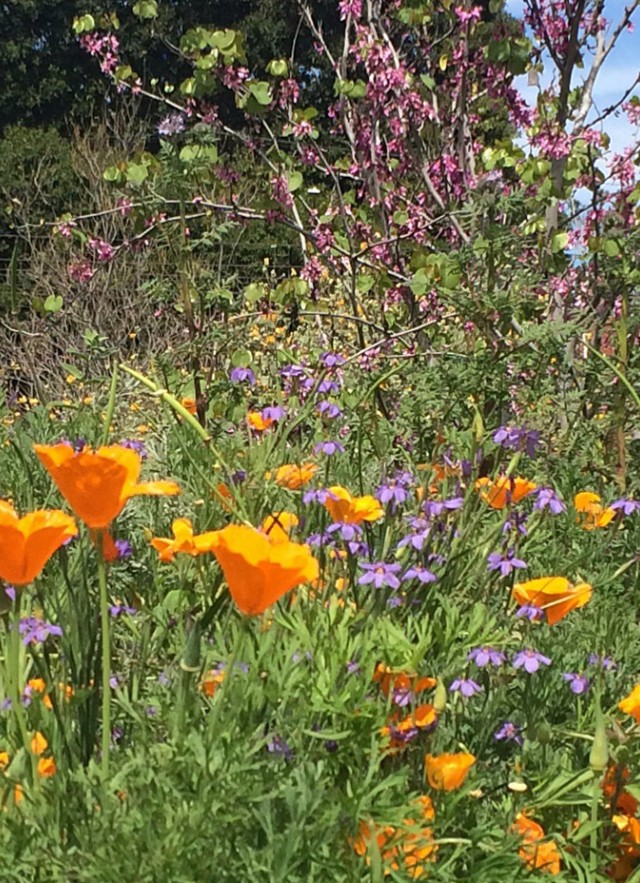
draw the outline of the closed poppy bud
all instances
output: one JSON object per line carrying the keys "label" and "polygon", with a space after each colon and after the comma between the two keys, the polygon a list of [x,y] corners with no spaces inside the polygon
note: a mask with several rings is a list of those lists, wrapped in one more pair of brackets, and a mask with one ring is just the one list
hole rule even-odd
{"label": "closed poppy bud", "polygon": [[200,627],[196,622],[190,631],[180,664],[180,668],[186,672],[196,672],[200,670],[201,662],[201,636]]}
{"label": "closed poppy bud", "polygon": [[589,758],[590,767],[595,775],[602,773],[608,765],[608,742],[603,717],[598,708],[594,739]]}
{"label": "closed poppy bud", "polygon": [[536,737],[538,742],[543,745],[547,744],[551,741],[552,735],[551,726],[547,720],[543,719],[537,724]]}
{"label": "closed poppy bud", "polygon": [[447,691],[444,682],[439,678],[433,696],[433,706],[436,713],[441,714],[446,709],[447,703]]}

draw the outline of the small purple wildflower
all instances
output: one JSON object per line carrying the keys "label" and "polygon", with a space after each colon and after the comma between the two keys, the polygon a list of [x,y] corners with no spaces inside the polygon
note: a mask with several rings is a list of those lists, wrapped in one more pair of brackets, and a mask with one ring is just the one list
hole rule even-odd
{"label": "small purple wildflower", "polygon": [[356,660],[351,660],[346,663],[346,667],[347,673],[351,675],[358,674],[362,671],[359,664]]}
{"label": "small purple wildflower", "polygon": [[16,601],[16,590],[14,586],[6,584],[4,588],[5,595],[9,598],[12,603]]}
{"label": "small purple wildflower", "polygon": [[408,545],[418,551],[422,550],[427,539],[431,528],[426,518],[419,517],[411,517],[409,521],[411,528],[411,532],[400,539],[398,544],[398,548],[403,548]]}
{"label": "small purple wildflower", "polygon": [[601,657],[597,654],[591,653],[588,659],[588,664],[596,666],[601,666],[606,671],[616,670],[618,667],[617,663],[612,659],[605,656]]}
{"label": "small purple wildflower", "polygon": [[506,654],[487,645],[475,648],[470,651],[467,656],[468,660],[472,661],[479,667],[484,667],[490,664],[496,666],[500,666],[506,661]]}
{"label": "small purple wildflower", "polygon": [[401,505],[409,498],[410,494],[408,489],[411,485],[413,481],[413,476],[408,472],[398,472],[395,477],[384,482],[375,492],[375,496],[381,504],[386,505],[391,503],[394,511],[396,506]]}
{"label": "small purple wildflower", "polygon": [[134,608],[123,604],[116,605],[111,605],[109,608],[109,613],[112,618],[116,618],[124,614],[133,616],[137,614],[138,611]]}
{"label": "small purple wildflower", "polygon": [[540,442],[541,435],[539,431],[524,428],[502,426],[494,433],[493,442],[507,449],[523,451],[531,458],[535,456],[537,448]]}
{"label": "small purple wildflower", "polygon": [[522,732],[522,727],[517,725],[510,721],[505,721],[503,725],[494,734],[494,739],[498,741],[513,741],[522,747],[523,743]]}
{"label": "small purple wildflower", "polygon": [[508,533],[512,531],[516,531],[524,536],[528,535],[526,524],[528,517],[525,512],[519,513],[513,511],[505,521],[502,530],[503,533]]}
{"label": "small purple wildflower", "polygon": [[337,533],[346,542],[352,542],[362,536],[363,528],[359,525],[347,522],[335,522],[328,526],[326,533],[330,536]]}
{"label": "small purple wildflower", "polygon": [[234,383],[248,383],[252,388],[256,382],[255,374],[251,368],[239,366],[232,369],[229,376],[230,381]]}
{"label": "small purple wildflower", "polygon": [[404,605],[405,599],[401,595],[395,594],[390,596],[387,602],[387,606],[393,609],[397,608]]}
{"label": "small purple wildflower", "polygon": [[566,506],[553,489],[548,487],[542,487],[536,492],[536,501],[534,505],[534,509],[539,510],[549,509],[552,514],[557,515],[566,511]]}
{"label": "small purple wildflower", "polygon": [[60,626],[45,622],[44,620],[33,617],[22,618],[19,625],[19,631],[22,636],[22,641],[24,645],[28,645],[38,643],[43,643],[51,636],[62,637],[63,631]]}
{"label": "small purple wildflower", "polygon": [[453,681],[449,688],[449,692],[458,692],[464,697],[469,698],[476,694],[483,692],[483,688],[476,682],[472,679],[468,678],[461,678]]}
{"label": "small purple wildflower", "polygon": [[326,456],[332,456],[338,453],[344,453],[345,449],[343,445],[339,442],[331,440],[326,440],[318,443],[314,446],[314,452],[317,454],[323,454]]}
{"label": "small purple wildflower", "polygon": [[416,579],[423,584],[428,584],[437,581],[437,576],[432,572],[420,564],[415,564],[406,571],[402,577],[402,581],[405,582],[411,581]]}
{"label": "small purple wildflower", "polygon": [[565,682],[569,683],[571,691],[575,694],[578,695],[584,694],[590,688],[590,681],[586,676],[576,673],[567,672],[562,674],[562,677]]}
{"label": "small purple wildflower", "polygon": [[275,733],[267,743],[267,751],[275,757],[278,758],[282,758],[288,761],[293,758],[293,751],[284,739]]}
{"label": "small purple wildflower", "polygon": [[325,378],[319,383],[316,391],[318,395],[337,395],[340,391],[340,384],[334,380]]}
{"label": "small purple wildflower", "polygon": [[342,411],[338,405],[327,400],[323,400],[318,404],[317,409],[319,414],[327,419],[335,419],[342,416]]}
{"label": "small purple wildflower", "polygon": [[401,565],[398,563],[373,562],[375,563],[364,563],[359,566],[366,572],[359,578],[358,583],[361,585],[373,584],[375,588],[379,589],[385,586],[394,589],[400,588],[400,581],[397,576],[401,569]]}
{"label": "small purple wildflower", "polygon": [[622,510],[623,515],[627,516],[632,514],[640,509],[640,502],[632,499],[622,498],[615,501],[611,504],[610,508],[614,510]]}
{"label": "small purple wildflower", "polygon": [[262,409],[261,415],[264,420],[281,421],[286,415],[286,409],[281,406],[269,406]]}
{"label": "small purple wildflower", "polygon": [[517,653],[512,660],[512,665],[517,669],[524,668],[527,673],[532,674],[539,670],[541,665],[547,666],[551,664],[550,658],[532,649],[526,649]]}
{"label": "small purple wildflower", "polygon": [[142,441],[134,439],[126,439],[120,442],[121,447],[124,447],[133,450],[144,460],[148,457],[148,452],[146,447]]}
{"label": "small purple wildflower", "polygon": [[345,358],[339,354],[327,351],[321,354],[319,358],[322,363],[325,367],[330,368],[336,367],[341,365],[345,362]]}
{"label": "small purple wildflower", "polygon": [[522,605],[516,609],[515,614],[517,618],[525,618],[532,622],[543,620],[544,612],[543,610],[532,605]]}
{"label": "small purple wildflower", "polygon": [[315,502],[324,505],[328,499],[336,500],[339,498],[327,488],[320,488],[318,489],[308,489],[303,495],[303,503],[307,505]]}
{"label": "small purple wildflower", "polygon": [[0,712],[10,711],[12,708],[12,700],[8,697],[0,702]]}
{"label": "small purple wildflower", "polygon": [[129,558],[133,555],[133,548],[131,544],[128,540],[123,539],[119,539],[115,541],[115,547],[117,551],[118,555],[118,560],[125,560]]}
{"label": "small purple wildflower", "polygon": [[527,564],[521,559],[515,557],[515,549],[509,549],[502,555],[498,552],[494,552],[489,555],[487,559],[488,563],[488,570],[492,571],[499,570],[503,577],[507,577],[512,573],[514,569],[522,569],[527,567]]}
{"label": "small purple wildflower", "polygon": [[179,113],[172,113],[163,118],[156,128],[159,135],[167,137],[181,133],[185,131],[185,122],[183,114]]}

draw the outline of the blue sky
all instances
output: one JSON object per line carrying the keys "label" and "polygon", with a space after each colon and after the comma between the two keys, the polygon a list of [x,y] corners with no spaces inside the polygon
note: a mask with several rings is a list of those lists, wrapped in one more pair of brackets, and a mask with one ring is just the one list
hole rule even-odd
{"label": "blue sky", "polygon": [[[632,19],[635,24],[635,33],[630,33],[625,29],[601,70],[594,92],[595,107],[601,111],[619,99],[638,74],[640,67],[640,9],[636,9]],[[603,129],[610,135],[612,150],[619,150],[632,142],[634,133],[624,114],[608,118]],[[604,8],[604,17],[614,26],[620,21],[626,4],[621,0],[606,0]],[[529,103],[534,104],[537,90],[527,85],[527,76],[518,78],[518,87]],[[506,8],[512,15],[522,18],[523,0],[507,0]],[[573,84],[578,85],[583,71],[575,71]],[[550,75],[553,66],[548,61],[547,70]],[[541,78],[542,83],[548,82],[548,76]],[[640,89],[636,89],[634,93],[640,95]],[[583,72],[588,73],[587,63]]]}

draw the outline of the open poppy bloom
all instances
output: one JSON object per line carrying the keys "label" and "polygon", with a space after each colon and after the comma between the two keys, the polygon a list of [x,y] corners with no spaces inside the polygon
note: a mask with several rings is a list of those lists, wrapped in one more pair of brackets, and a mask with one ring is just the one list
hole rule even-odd
{"label": "open poppy bloom", "polygon": [[530,606],[543,610],[550,625],[556,624],[570,612],[587,604],[592,595],[592,587],[587,583],[572,584],[565,577],[544,577],[517,584],[513,590],[513,597],[520,606]]}
{"label": "open poppy bloom", "polygon": [[530,870],[538,869],[553,875],[560,874],[561,855],[554,841],[550,840],[544,841],[545,833],[542,827],[523,813],[517,813],[513,830],[522,837],[523,843],[518,852],[519,857]]}
{"label": "open poppy bloom", "polygon": [[388,726],[381,728],[381,736],[390,738],[390,749],[402,749],[419,734],[420,730],[432,730],[436,726],[438,719],[434,706],[427,702],[418,706],[408,715],[400,720],[397,712],[392,715]]}
{"label": "open poppy bloom", "polygon": [[601,498],[598,494],[591,492],[580,492],[574,498],[574,507],[579,516],[577,520],[584,530],[592,530],[605,527],[615,518],[616,512],[612,507],[602,507]]}
{"label": "open poppy bloom", "polygon": [[635,719],[636,723],[640,724],[640,683],[633,688],[630,694],[618,703],[618,708],[623,712],[630,715]]}
{"label": "open poppy bloom", "polygon": [[194,535],[191,521],[186,518],[178,518],[173,521],[172,526],[173,539],[156,537],[151,539],[151,545],[158,551],[160,562],[172,562],[176,553],[183,553],[194,556],[211,551],[211,538],[214,532],[206,532],[200,535]]}
{"label": "open poppy bloom", "polygon": [[384,515],[384,511],[379,501],[372,496],[353,497],[347,489],[341,486],[333,486],[328,489],[330,494],[324,504],[334,522],[357,524],[376,521]]}
{"label": "open poppy bloom", "polygon": [[299,466],[295,464],[286,464],[278,468],[273,476],[269,471],[266,477],[273,477],[276,483],[291,490],[297,490],[301,488],[311,480],[318,470],[318,466],[313,463],[309,462]]}
{"label": "open poppy bloom", "polygon": [[143,495],[174,495],[180,493],[179,485],[171,481],[138,482],[141,466],[141,459],[137,451],[120,445],[104,446],[94,450],[86,447],[77,453],[69,444],[60,443],[55,445],[34,445],[35,452],[63,496],[77,515],[91,528],[98,530],[107,528],[118,515],[131,497]]}
{"label": "open poppy bloom", "polygon": [[77,527],[72,517],[59,510],[39,510],[28,514],[20,518],[12,506],[5,501],[0,501],[0,578],[13,585],[22,586],[32,582],[40,573],[55,551],[69,539],[77,535]]}
{"label": "open poppy bloom", "polygon": [[533,482],[521,477],[501,476],[493,480],[487,477],[483,477],[477,480],[475,484],[476,489],[480,490],[482,497],[492,508],[501,509],[512,503],[516,504],[537,489],[537,485]]}
{"label": "open poppy bloom", "polygon": [[274,538],[252,527],[243,525],[229,525],[222,530],[213,532],[211,550],[219,562],[235,604],[244,615],[259,615],[297,585],[318,579],[319,567],[308,546],[285,540],[280,536]]}
{"label": "open poppy bloom", "polygon": [[435,789],[448,791],[455,790],[463,785],[469,771],[476,761],[475,756],[466,752],[449,754],[433,755],[426,755],[425,762],[426,775],[430,786]]}

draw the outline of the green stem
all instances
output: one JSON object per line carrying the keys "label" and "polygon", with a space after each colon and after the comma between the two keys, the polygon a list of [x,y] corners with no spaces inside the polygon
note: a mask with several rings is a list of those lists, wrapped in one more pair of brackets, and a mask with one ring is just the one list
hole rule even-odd
{"label": "green stem", "polygon": [[239,626],[239,631],[232,652],[225,669],[225,676],[221,686],[215,697],[215,706],[209,724],[209,731],[216,737],[223,706],[227,695],[235,666],[240,654],[240,650],[243,644],[245,632],[248,626],[248,617],[243,616]]}
{"label": "green stem", "polygon": [[12,712],[17,730],[16,746],[20,742],[30,758],[32,773],[32,782],[37,784],[37,759],[31,750],[26,718],[22,701],[20,685],[23,679],[21,653],[21,645],[19,628],[21,613],[21,592],[17,591],[13,611],[11,627],[8,632],[8,650],[7,655],[8,681]]}
{"label": "green stem", "polygon": [[110,386],[108,402],[104,420],[104,425],[102,439],[102,444],[107,445],[116,404],[117,381],[118,375],[118,364],[114,361]]}
{"label": "green stem", "polygon": [[111,663],[110,625],[106,565],[103,552],[103,531],[99,531],[97,536],[98,556],[98,577],[100,596],[101,629],[102,649],[102,771],[104,781],[108,778],[109,772],[111,729],[111,691],[110,687]]}
{"label": "green stem", "polygon": [[598,809],[600,797],[600,788],[598,776],[594,776],[592,787],[591,814],[591,825],[589,855],[590,879],[595,880],[595,875],[597,870],[598,858]]}

